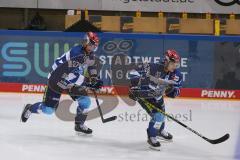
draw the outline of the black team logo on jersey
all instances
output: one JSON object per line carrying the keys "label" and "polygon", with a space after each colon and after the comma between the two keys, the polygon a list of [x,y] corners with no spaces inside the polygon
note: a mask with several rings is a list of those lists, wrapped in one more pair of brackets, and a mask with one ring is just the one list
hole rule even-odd
{"label": "black team logo on jersey", "polygon": [[231,6],[236,4],[240,5],[240,0],[232,0],[227,2],[224,0],[216,0],[214,1],[220,5],[225,6]]}

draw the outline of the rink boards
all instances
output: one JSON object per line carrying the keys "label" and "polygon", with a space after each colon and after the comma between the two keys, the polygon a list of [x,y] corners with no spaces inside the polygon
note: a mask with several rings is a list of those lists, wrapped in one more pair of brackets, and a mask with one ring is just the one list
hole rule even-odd
{"label": "rink boards", "polygon": [[[172,48],[178,51],[181,56],[181,61],[179,69],[183,76],[183,85],[182,96],[187,96],[217,98],[239,98],[240,82],[240,36],[224,36],[190,35],[175,35],[153,34],[112,33],[99,33],[100,43],[96,56],[101,60],[101,65],[100,76],[103,81],[105,86],[115,86],[126,87],[127,76],[120,70],[128,67],[128,63],[143,63],[141,62],[157,63],[161,61],[165,50]],[[72,46],[81,44],[84,33],[51,32],[23,31],[0,31],[0,49],[1,53],[0,58],[0,84],[5,88],[0,91],[8,91],[6,83],[13,83],[14,89],[10,86],[9,91],[12,89],[15,92],[29,91],[38,92],[39,84],[46,84],[46,78],[55,59],[71,48]],[[120,54],[124,54],[127,58],[126,62],[122,61],[120,66],[116,66],[116,57]],[[119,89],[118,94],[126,94]],[[28,84],[33,84],[34,86]]]}
{"label": "rink boards", "polygon": [[[181,91],[180,97],[191,98],[204,98],[223,99],[231,99],[240,100],[240,90],[232,90],[214,89],[210,89],[192,88],[182,88]],[[28,93],[43,93],[45,89],[46,85],[42,84],[31,84],[11,83],[0,83],[0,92],[9,92]],[[128,95],[128,87],[124,86],[120,87],[121,86],[105,86],[101,89],[100,89],[99,93],[105,95]]]}

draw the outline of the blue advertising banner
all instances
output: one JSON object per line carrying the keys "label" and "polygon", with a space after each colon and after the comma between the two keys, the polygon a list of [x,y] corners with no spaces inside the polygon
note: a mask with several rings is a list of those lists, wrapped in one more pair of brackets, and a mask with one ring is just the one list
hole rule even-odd
{"label": "blue advertising banner", "polygon": [[[164,51],[171,48],[177,50],[182,57],[180,71],[182,72],[184,80],[184,87],[189,88],[214,88],[216,83],[214,76],[216,71],[215,67],[216,47],[217,46],[219,51],[219,43],[223,42],[234,43],[240,43],[240,37],[236,37],[226,36],[222,37],[187,35],[163,35],[115,33],[99,33],[100,41],[100,45],[96,54],[102,62],[103,66],[100,75],[106,85],[111,85],[112,74],[109,66],[112,65],[112,59],[114,55],[122,53],[128,55],[128,62],[148,62],[157,63],[161,61]],[[46,84],[47,80],[46,78],[55,59],[65,52],[69,50],[72,46],[81,44],[84,33],[49,32],[21,31],[0,31],[0,49],[1,53],[0,60],[0,82],[32,83],[33,84]]]}

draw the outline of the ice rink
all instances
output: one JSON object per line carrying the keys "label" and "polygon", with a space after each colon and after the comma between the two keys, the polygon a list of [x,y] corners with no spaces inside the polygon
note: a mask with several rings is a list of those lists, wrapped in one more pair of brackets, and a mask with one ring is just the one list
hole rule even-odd
{"label": "ice rink", "polygon": [[[33,103],[42,99],[42,94],[28,94],[0,93],[0,151],[2,160],[61,160],[65,159],[74,160],[114,160],[129,160],[133,159],[138,160],[142,159],[157,160],[163,159],[166,160],[186,159],[193,160],[200,160],[204,159],[217,160],[240,159],[240,101],[216,100],[177,99],[166,99],[166,111],[184,123],[188,125],[208,138],[218,138],[229,132],[231,138],[223,143],[217,145],[213,145],[203,140],[173,121],[166,119],[167,126],[166,129],[175,137],[172,143],[161,143],[161,151],[154,151],[148,148],[146,141],[146,130],[149,118],[139,105],[129,106],[119,98],[119,104],[117,108],[104,116],[106,117],[113,115],[119,116],[116,121],[103,124],[99,118],[87,121],[87,126],[93,129],[93,136],[76,136],[73,128],[75,123],[63,121],[55,116],[37,115],[32,115],[26,124],[20,123],[20,116],[24,104],[29,103]],[[93,98],[92,107],[97,107]],[[74,111],[76,107],[74,104],[70,110]],[[64,100],[69,96],[63,96]]]}

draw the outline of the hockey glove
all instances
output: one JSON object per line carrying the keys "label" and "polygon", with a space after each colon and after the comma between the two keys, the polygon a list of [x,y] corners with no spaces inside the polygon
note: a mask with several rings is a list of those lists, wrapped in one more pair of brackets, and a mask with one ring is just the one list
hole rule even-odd
{"label": "hockey glove", "polygon": [[99,79],[92,79],[91,83],[88,84],[87,87],[91,87],[90,88],[98,90],[99,89],[103,86],[103,81]]}

